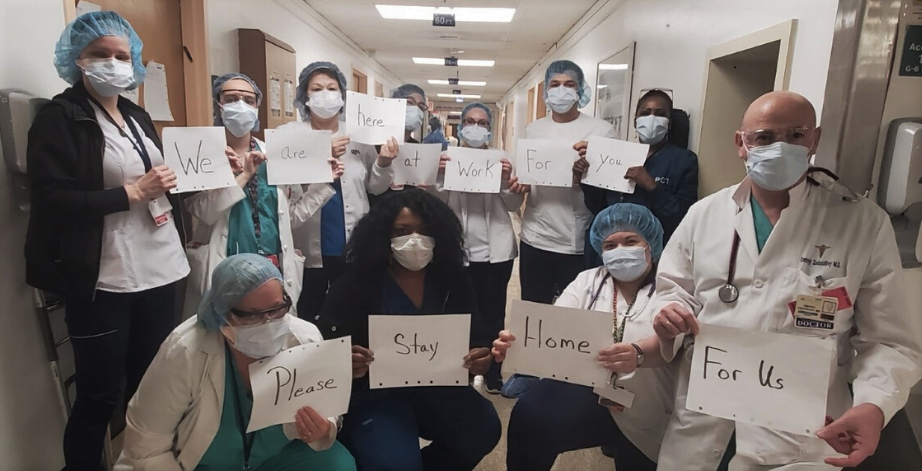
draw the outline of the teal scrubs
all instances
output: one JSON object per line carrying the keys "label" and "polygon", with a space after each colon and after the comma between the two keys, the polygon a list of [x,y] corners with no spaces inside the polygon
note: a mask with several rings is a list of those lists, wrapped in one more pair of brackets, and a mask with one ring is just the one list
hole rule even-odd
{"label": "teal scrubs", "polygon": [[267,172],[267,163],[262,163],[256,172],[256,216],[259,220],[260,232],[258,238],[254,221],[252,189],[249,184],[243,189],[247,196],[232,208],[229,223],[227,256],[244,253],[251,253],[265,255],[281,255],[281,244],[279,235],[278,192],[276,186],[268,185]]}
{"label": "teal scrubs", "polygon": [[773,226],[768,217],[755,198],[751,197],[750,199],[758,248],[759,252],[761,253],[773,229]]}

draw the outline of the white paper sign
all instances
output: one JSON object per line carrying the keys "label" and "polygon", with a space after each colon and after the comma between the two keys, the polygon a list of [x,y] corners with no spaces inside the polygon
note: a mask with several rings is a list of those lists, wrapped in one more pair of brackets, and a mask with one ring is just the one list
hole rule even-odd
{"label": "white paper sign", "polygon": [[435,185],[438,174],[439,162],[442,151],[441,144],[420,144],[404,143],[399,145],[399,154],[392,164],[394,168],[394,185]]}
{"label": "white paper sign", "polygon": [[446,164],[444,180],[444,189],[454,191],[473,193],[499,193],[501,188],[502,165],[501,161],[505,156],[505,152],[498,150],[475,149],[462,147],[448,147],[447,154],[450,159]]}
{"label": "white paper sign", "polygon": [[506,328],[517,338],[508,351],[502,369],[504,374],[516,373],[554,379],[561,381],[593,387],[605,387],[612,374],[597,361],[598,352],[612,345],[612,315],[600,312],[566,308],[523,301],[513,300],[510,322]]}
{"label": "white paper sign", "polygon": [[352,385],[351,336],[314,343],[305,344],[282,352],[273,357],[255,362],[249,368],[253,397],[253,406],[247,432],[253,432],[274,425],[294,422],[297,411],[306,406],[313,408],[323,417],[334,417],[344,414],[348,411]]}
{"label": "white paper sign", "polygon": [[230,187],[236,184],[235,177],[225,154],[226,142],[224,127],[168,127],[163,129],[164,164],[171,168],[177,176],[177,187],[171,193],[180,193]]}
{"label": "white paper sign", "polygon": [[573,166],[580,154],[573,148],[574,142],[544,139],[519,139],[517,143],[516,162],[515,168],[519,183],[539,186],[572,187],[573,181]]}
{"label": "white paper sign", "polygon": [[835,346],[831,339],[737,329],[714,325],[700,325],[700,333],[695,339],[686,406],[689,410],[744,423],[811,437],[825,425],[827,393]]}
{"label": "white paper sign", "polygon": [[384,144],[392,137],[401,142],[404,135],[406,116],[406,100],[381,98],[348,91],[346,101],[346,129],[352,141],[370,145],[379,145]]}
{"label": "white paper sign", "polygon": [[331,141],[333,134],[329,131],[314,131],[304,123],[292,123],[273,130],[266,130],[267,177],[269,185],[280,185],[322,183],[328,183],[334,181],[329,160],[332,156]]}
{"label": "white paper sign", "polygon": [[370,366],[369,377],[371,389],[418,386],[468,386],[468,371],[463,365],[465,356],[469,354],[470,314],[454,314],[450,315],[413,315],[409,316],[381,315],[369,316],[369,348],[374,354],[374,360]]}
{"label": "white paper sign", "polygon": [[583,178],[582,182],[588,185],[624,193],[635,193],[635,181],[625,179],[625,174],[629,168],[643,165],[647,158],[649,145],[614,139],[599,137],[591,137],[588,141],[588,146],[586,158],[591,166]]}
{"label": "white paper sign", "polygon": [[149,61],[146,66],[146,76],[143,87],[144,106],[153,121],[174,121],[169,102],[168,93],[167,77],[164,65],[153,61]]}

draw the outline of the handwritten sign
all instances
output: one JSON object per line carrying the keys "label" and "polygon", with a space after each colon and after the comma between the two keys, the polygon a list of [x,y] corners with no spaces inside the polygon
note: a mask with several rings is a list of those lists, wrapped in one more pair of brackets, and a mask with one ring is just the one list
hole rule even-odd
{"label": "handwritten sign", "polygon": [[224,127],[168,127],[163,129],[164,163],[177,174],[177,187],[170,193],[180,193],[230,187],[236,184],[232,170],[225,154],[226,142]]}
{"label": "handwritten sign", "polygon": [[504,373],[516,373],[530,375],[593,387],[604,387],[610,378],[610,373],[596,359],[599,351],[612,345],[612,315],[600,312],[579,310],[515,300],[512,305],[511,317],[507,328],[516,338],[506,357],[502,368]]}
{"label": "handwritten sign", "polygon": [[470,314],[453,315],[407,316],[383,315],[369,316],[369,347],[374,353],[374,361],[370,366],[369,377],[371,389],[418,386],[468,386],[468,370],[463,367],[463,359],[469,352]]}
{"label": "handwritten sign", "polygon": [[332,156],[331,140],[333,134],[329,131],[313,131],[306,123],[294,123],[275,129],[266,130],[267,164],[268,184],[273,185],[307,184],[314,183],[328,183],[333,181],[332,172],[329,161]]}
{"label": "handwritten sign", "polygon": [[636,184],[632,181],[624,178],[628,168],[644,165],[650,145],[600,137],[590,137],[586,157],[590,167],[581,182],[592,186],[625,193],[634,193]]}
{"label": "handwritten sign", "polygon": [[520,139],[517,144],[516,163],[515,170],[520,183],[540,186],[571,187],[573,182],[573,164],[579,157],[579,153],[573,148],[574,142],[544,139]]}
{"label": "handwritten sign", "polygon": [[435,185],[438,174],[439,162],[441,154],[441,144],[420,144],[404,143],[399,145],[399,154],[392,164],[394,168],[394,185],[417,185],[422,184]]}
{"label": "handwritten sign", "polygon": [[448,147],[447,154],[450,160],[446,165],[444,181],[444,188],[448,190],[472,193],[499,193],[501,186],[502,165],[501,160],[506,157],[502,150],[493,150],[475,149],[460,147]]}
{"label": "handwritten sign", "polygon": [[381,98],[348,91],[346,101],[346,125],[347,131],[352,141],[370,145],[376,145],[385,144],[392,136],[401,141],[404,134],[406,118],[406,100]]}
{"label": "handwritten sign", "polygon": [[690,410],[735,421],[811,437],[825,424],[827,393],[835,346],[832,340],[813,337],[737,329],[714,325],[701,325],[700,334],[696,336],[689,383],[686,408]]}
{"label": "handwritten sign", "polygon": [[253,406],[247,432],[253,432],[274,425],[294,422],[297,411],[306,406],[313,407],[321,417],[333,417],[347,413],[352,385],[351,336],[321,342],[305,344],[279,353],[273,357],[255,362],[249,368],[253,397]]}

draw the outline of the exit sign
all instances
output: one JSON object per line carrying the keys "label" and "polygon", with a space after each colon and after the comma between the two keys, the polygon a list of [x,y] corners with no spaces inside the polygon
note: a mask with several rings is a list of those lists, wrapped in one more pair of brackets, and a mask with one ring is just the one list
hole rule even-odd
{"label": "exit sign", "polygon": [[456,67],[458,66],[458,58],[454,57],[448,57],[444,58],[444,64],[445,66]]}
{"label": "exit sign", "polygon": [[433,19],[432,25],[440,27],[456,27],[455,14],[447,14],[435,13]]}

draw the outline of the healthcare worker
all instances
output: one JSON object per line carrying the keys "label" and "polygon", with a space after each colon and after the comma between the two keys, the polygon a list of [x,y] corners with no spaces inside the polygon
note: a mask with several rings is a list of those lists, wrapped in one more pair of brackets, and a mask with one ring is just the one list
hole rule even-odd
{"label": "healthcare worker", "polygon": [[68,470],[100,470],[104,441],[112,415],[119,403],[133,394],[157,349],[175,325],[177,283],[190,272],[183,249],[179,199],[167,192],[176,186],[176,174],[164,164],[160,140],[148,112],[118,94],[141,86],[146,73],[142,60],[142,42],[130,24],[114,11],[83,14],[66,27],[56,45],[54,63],[60,77],[72,86],[38,111],[29,133],[27,154],[31,192],[31,209],[26,244],[26,281],[32,286],[64,297],[67,328],[73,350],[76,379],[76,398],[64,434],[64,459]]}
{"label": "healthcare worker", "polygon": [[449,145],[449,141],[446,139],[441,121],[437,116],[432,116],[429,121],[430,127],[430,133],[423,139],[422,143],[438,143],[442,145],[442,150],[446,151]]}
{"label": "healthcare worker", "polygon": [[[635,395],[630,409],[612,404],[606,409],[590,387],[545,378],[529,387],[518,399],[511,413],[507,438],[507,466],[510,471],[533,471],[550,470],[559,453],[608,445],[613,451],[617,470],[655,471],[657,457],[674,400],[674,372],[671,366],[665,366],[652,325],[656,305],[654,282],[657,262],[663,250],[663,231],[659,222],[646,207],[630,203],[618,203],[602,211],[594,221],[590,233],[591,245],[605,261],[605,266],[583,271],[556,301],[555,306],[603,312],[613,315],[613,345],[599,352],[598,360],[618,377],[614,383]],[[498,361],[503,361],[509,348],[514,348],[515,336],[504,330],[494,342],[493,354]]]}
{"label": "healthcare worker", "polygon": [[[283,273],[286,291],[294,300],[300,297],[305,258],[295,251],[292,229],[298,227],[318,211],[335,193],[331,184],[311,184],[303,191],[301,185],[274,186],[268,183],[265,143],[251,135],[259,129],[258,110],[264,96],[255,83],[245,75],[231,72],[220,77],[213,84],[213,99],[216,110],[215,125],[224,126],[228,145],[226,152],[236,175],[236,186],[200,192],[186,200],[187,209],[200,221],[186,251],[191,267],[184,311],[186,317],[194,315],[203,294],[210,286],[211,274],[215,266],[228,256],[240,253],[253,253],[268,257]],[[343,175],[342,162],[331,158],[334,180]]]}
{"label": "healthcare worker", "polygon": [[[906,289],[902,284],[901,263],[891,222],[883,210],[837,184],[824,172],[808,168],[820,140],[814,107],[804,97],[791,92],[771,92],[752,102],[734,139],[749,174],[741,183],[717,193],[694,205],[675,233],[660,262],[656,288],[662,308],[653,321],[665,357],[670,360],[683,346],[687,351],[676,359],[680,366],[675,409],[660,452],[659,470],[714,470],[732,434],[736,431],[736,454],[729,468],[736,470],[817,470],[856,466],[875,451],[883,427],[906,402],[910,390],[922,375],[922,318],[905,304]],[[692,336],[712,324],[740,329],[834,339],[838,358],[831,371],[826,415],[834,420],[812,438],[702,414],[686,409],[690,361],[695,352]],[[837,309],[828,328],[798,327],[798,296],[822,296]]]}
{"label": "healthcare worker", "polygon": [[425,91],[419,86],[412,84],[404,84],[392,91],[390,97],[393,99],[406,99],[406,114],[404,142],[411,143],[418,143],[421,142],[411,136],[415,132],[421,131],[424,120],[429,109]]}
{"label": "healthcare worker", "polygon": [[[392,137],[378,152],[373,146],[352,142],[341,125],[347,88],[346,77],[335,64],[328,62],[314,62],[305,67],[300,74],[295,103],[303,120],[314,130],[327,130],[333,132],[332,155],[344,165],[344,174],[331,184],[335,192],[320,210],[294,231],[295,246],[306,256],[306,268],[304,275],[304,286],[297,304],[298,316],[311,321],[316,321],[329,287],[345,270],[344,254],[346,245],[356,224],[370,209],[369,195],[383,194],[392,182],[394,173],[391,163],[398,153],[397,137]],[[304,126],[298,123],[290,123],[284,126]]]}
{"label": "healthcare worker", "polygon": [[[466,270],[473,284],[480,312],[490,334],[495,335],[503,329],[506,309],[507,290],[517,252],[515,235],[510,212],[517,212],[521,207],[525,197],[508,191],[513,165],[506,159],[502,159],[501,188],[499,194],[468,193],[443,190],[439,184],[437,195],[448,204],[461,221],[468,258]],[[485,149],[490,144],[493,114],[484,103],[471,103],[464,107],[461,116],[460,132],[462,147]],[[498,363],[493,365],[484,376],[485,390],[492,394],[498,394],[502,386],[502,379]],[[440,180],[444,179],[444,167],[450,159],[444,155],[441,162]]]}

